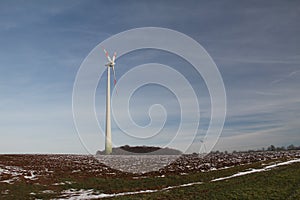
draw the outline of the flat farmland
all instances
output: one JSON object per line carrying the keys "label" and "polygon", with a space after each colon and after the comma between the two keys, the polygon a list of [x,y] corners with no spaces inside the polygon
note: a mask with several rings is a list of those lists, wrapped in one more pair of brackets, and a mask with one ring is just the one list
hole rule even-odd
{"label": "flat farmland", "polygon": [[0,155],[0,199],[98,199],[105,198],[128,199],[248,199],[288,199],[297,199],[300,194],[300,151],[266,151],[264,152],[222,153],[212,153],[203,157],[196,155],[183,155],[168,165],[156,171],[148,172],[131,173],[117,170],[103,164],[97,157],[90,155],[44,155],[32,154]]}

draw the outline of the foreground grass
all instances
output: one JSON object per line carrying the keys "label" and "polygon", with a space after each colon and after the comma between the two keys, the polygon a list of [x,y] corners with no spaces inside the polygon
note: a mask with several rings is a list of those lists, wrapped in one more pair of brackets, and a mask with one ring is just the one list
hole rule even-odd
{"label": "foreground grass", "polygon": [[69,182],[68,184],[62,185],[53,185],[54,182],[46,184],[29,184],[21,181],[13,184],[0,183],[1,199],[45,199],[58,198],[63,190],[72,189],[92,189],[98,193],[116,193],[130,191],[136,191],[150,189],[160,189],[170,186],[179,185],[192,182],[203,182],[203,185],[196,185],[148,194],[142,194],[116,197],[116,199],[300,199],[300,163],[296,163],[289,165],[277,167],[269,171],[251,174],[226,180],[215,182],[210,182],[210,180],[221,177],[225,177],[250,168],[262,168],[261,162],[257,162],[249,165],[243,165],[221,170],[206,172],[202,172],[185,175],[169,175],[163,178],[154,176],[150,177],[135,179],[131,177],[117,178],[105,178],[85,177],[85,178],[67,175],[62,175],[54,181],[57,183],[62,182]]}
{"label": "foreground grass", "polygon": [[180,200],[189,199],[259,199],[300,199],[300,163],[295,163],[290,165],[278,167],[268,171],[251,174],[217,182],[210,182],[199,185],[194,185],[189,187],[179,188],[167,191],[163,191],[155,193],[116,197],[115,199],[182,199]]}

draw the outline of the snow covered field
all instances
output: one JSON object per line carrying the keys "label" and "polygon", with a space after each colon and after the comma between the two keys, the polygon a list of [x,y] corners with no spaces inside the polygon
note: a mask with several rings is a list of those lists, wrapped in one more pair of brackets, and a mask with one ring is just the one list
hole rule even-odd
{"label": "snow covered field", "polygon": [[[229,154],[219,153],[210,154],[204,157],[200,157],[196,155],[183,155],[177,159],[173,156],[161,156],[138,157],[126,156],[121,158],[116,156],[97,158],[91,155],[0,155],[0,197],[9,196],[13,199],[19,195],[27,194],[26,198],[37,199],[45,198],[58,199],[90,199],[110,197],[139,194],[153,193],[202,184],[212,183],[250,174],[268,171],[277,167],[294,163],[300,161],[300,151],[283,151],[281,152],[258,152],[236,153]],[[208,180],[203,181],[194,175],[204,172],[210,174],[220,174],[220,170],[227,171],[224,176],[214,175]],[[120,171],[103,164],[108,161],[121,169],[125,167],[126,171]],[[20,185],[24,191],[20,194],[18,193]],[[140,167],[144,165],[149,165],[149,167]],[[161,168],[160,164],[167,165]],[[103,160],[100,159],[108,159],[104,162]],[[135,172],[134,174],[127,171]],[[109,184],[105,184],[108,180]]]}
{"label": "snow covered field", "polygon": [[[120,196],[129,195],[148,193],[152,193],[161,191],[170,190],[176,188],[187,187],[189,186],[203,184],[203,182],[190,182],[192,183],[182,184],[183,185],[169,186],[161,189],[155,190],[143,190],[131,192],[127,192],[108,194],[103,193],[99,194],[95,194],[95,191],[91,190],[79,190],[79,191],[72,189],[67,190],[63,191],[63,195],[59,199],[63,200],[64,199],[68,200],[87,199],[95,199]],[[294,159],[296,160],[291,160],[284,162],[274,164],[263,167],[265,168],[257,169],[251,169],[247,171],[239,172],[230,176],[217,178],[218,179],[213,179],[212,182],[225,180],[228,179],[240,176],[248,175],[248,174],[261,172],[269,170],[276,167],[286,165],[297,162],[300,162],[300,159]]]}

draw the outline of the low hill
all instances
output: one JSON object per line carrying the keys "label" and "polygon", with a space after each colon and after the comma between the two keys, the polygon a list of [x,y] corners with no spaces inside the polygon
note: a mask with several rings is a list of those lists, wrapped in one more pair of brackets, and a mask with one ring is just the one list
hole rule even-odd
{"label": "low hill", "polygon": [[[111,155],[141,155],[139,154],[146,155],[178,155],[182,154],[182,152],[178,150],[166,147],[166,148],[157,147],[151,146],[134,146],[124,145],[126,146],[117,147],[113,148],[112,151]],[[96,155],[105,155],[105,151],[104,150],[102,151],[97,151]]]}

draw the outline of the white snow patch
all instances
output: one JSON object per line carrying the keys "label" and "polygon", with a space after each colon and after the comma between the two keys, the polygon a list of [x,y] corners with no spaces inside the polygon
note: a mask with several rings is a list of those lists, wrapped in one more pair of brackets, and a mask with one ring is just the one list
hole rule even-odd
{"label": "white snow patch", "polygon": [[111,173],[105,173],[109,175],[113,175],[117,174],[113,172]]}
{"label": "white snow patch", "polygon": [[[26,179],[35,180],[37,179],[36,175],[34,175],[35,172],[33,171],[27,171],[19,167],[13,166],[4,166],[4,168],[0,168],[0,174],[5,174],[10,175],[13,177],[7,180],[2,180],[1,182],[12,184],[14,181],[18,180],[20,176],[22,176]],[[24,174],[28,174],[28,172],[30,172],[30,175],[28,176]]]}
{"label": "white snow patch", "polygon": [[139,177],[132,177],[132,179],[141,179],[148,178],[146,176],[143,176]]}
{"label": "white snow patch", "polygon": [[174,186],[170,186],[165,188],[152,190],[143,190],[130,192],[126,192],[109,194],[104,193],[98,194],[93,194],[96,193],[92,190],[94,189],[86,190],[82,190],[84,189],[78,190],[72,189],[66,190],[62,192],[63,194],[59,200],[67,199],[70,200],[89,199],[95,199],[102,198],[113,197],[138,194],[148,193],[152,193],[162,191],[164,191],[176,188],[185,187],[195,185],[202,184],[202,182],[192,182],[194,183],[190,183]]}
{"label": "white snow patch", "polygon": [[1,192],[2,195],[5,195],[9,194],[9,190],[8,189]]}
{"label": "white snow patch", "polygon": [[264,168],[267,168],[265,169],[273,168],[279,166],[285,165],[297,162],[300,162],[300,159],[296,159],[294,160],[290,160],[285,162],[273,164],[274,165],[270,165]]}
{"label": "white snow patch", "polygon": [[62,182],[61,183],[57,183],[51,184],[56,186],[59,185],[65,185],[67,183]]}
{"label": "white snow patch", "polygon": [[45,190],[43,191],[42,192],[42,193],[46,194],[50,194],[55,192],[51,190]]}
{"label": "white snow patch", "polygon": [[15,181],[14,177],[13,179],[11,179],[0,181],[4,183],[13,184],[14,180]]}
{"label": "white snow patch", "polygon": [[34,173],[34,171],[30,171],[30,174],[32,175],[28,176],[24,176],[25,179],[36,180],[37,178],[37,177]]}
{"label": "white snow patch", "polygon": [[68,181],[63,182],[51,184],[56,186],[60,185],[64,185],[69,184],[69,185],[73,183],[74,182]]}
{"label": "white snow patch", "polygon": [[13,177],[13,178],[5,180],[0,181],[1,182],[9,184],[13,184],[13,183],[20,178],[16,177]]}
{"label": "white snow patch", "polygon": [[218,178],[217,179],[213,179],[212,182],[228,179],[235,177],[246,175],[248,174],[260,172],[270,170],[268,169],[274,168],[278,166],[286,165],[297,162],[300,162],[300,159],[295,159],[297,160],[292,160],[280,163],[278,163],[271,165],[265,167],[260,169],[251,169],[248,171],[243,172],[239,172],[230,176]]}

